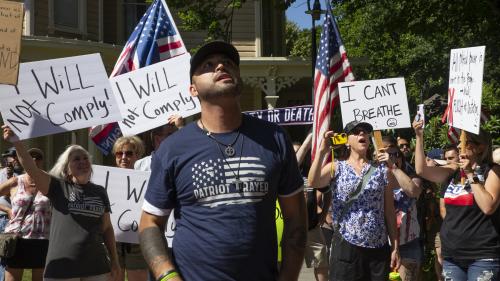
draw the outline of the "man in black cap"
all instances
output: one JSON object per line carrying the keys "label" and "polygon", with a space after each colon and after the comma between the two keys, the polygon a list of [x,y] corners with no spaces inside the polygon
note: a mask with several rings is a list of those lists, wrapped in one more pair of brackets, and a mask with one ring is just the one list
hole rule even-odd
{"label": "man in black cap", "polygon": [[2,169],[0,169],[0,183],[2,183],[11,177],[19,175],[23,173],[23,168],[20,164],[17,158],[16,148],[12,147],[8,149],[2,154],[3,161],[4,159],[6,166],[6,167]]}
{"label": "man in black cap", "polygon": [[[191,59],[191,95],[199,98],[201,106],[201,117],[164,141],[152,159],[152,173],[145,196],[140,226],[140,241],[143,253],[151,269],[158,280],[281,280],[297,280],[303,262],[307,231],[307,223],[303,190],[303,183],[292,146],[284,131],[276,125],[241,114],[240,102],[242,83],[239,68],[239,54],[233,46],[224,42],[216,41],[204,45]],[[281,268],[277,269],[277,243],[275,217],[275,200],[279,201],[284,219],[283,254]],[[172,255],[167,254],[163,231],[167,216],[173,210],[176,220],[176,234],[173,241]]]}

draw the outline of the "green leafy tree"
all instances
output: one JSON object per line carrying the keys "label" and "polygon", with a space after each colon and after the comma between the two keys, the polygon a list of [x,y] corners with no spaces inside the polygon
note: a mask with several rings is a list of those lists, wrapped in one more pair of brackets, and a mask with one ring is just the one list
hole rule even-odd
{"label": "green leafy tree", "polygon": [[[287,56],[292,57],[299,57],[307,59],[311,59],[311,48],[312,44],[311,37],[311,29],[303,28],[305,29],[300,29],[296,23],[287,20],[285,28],[285,39],[287,52]],[[316,26],[316,39],[317,43],[319,42],[321,27]]]}
{"label": "green leafy tree", "polygon": [[180,28],[187,31],[194,31],[207,30],[207,36],[206,41],[221,39],[227,41],[231,41],[232,25],[233,16],[236,10],[242,7],[246,0],[199,0],[195,1],[175,0],[167,0],[169,7],[175,10],[181,21]]}
{"label": "green leafy tree", "polygon": [[[448,83],[450,49],[482,45],[486,45],[486,58],[484,75],[483,108],[492,114],[490,121],[482,126],[493,134],[495,144],[500,142],[498,112],[500,108],[498,100],[500,92],[500,50],[498,46],[500,42],[500,23],[498,19],[500,14],[500,5],[498,1],[488,0],[462,1],[440,0],[405,0],[385,1],[363,0],[334,0],[333,4],[343,39],[350,57],[367,57],[369,61],[367,66],[353,68],[358,80],[376,79],[401,76],[405,77],[407,91],[409,98],[410,108],[413,112],[416,104],[436,93],[446,98]],[[432,141],[440,140],[442,146],[447,140],[441,137],[444,130],[431,131],[435,136]]]}

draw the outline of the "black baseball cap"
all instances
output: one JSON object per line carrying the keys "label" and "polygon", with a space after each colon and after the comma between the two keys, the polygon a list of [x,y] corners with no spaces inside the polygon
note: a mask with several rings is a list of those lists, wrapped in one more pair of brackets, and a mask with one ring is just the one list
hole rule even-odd
{"label": "black baseball cap", "polygon": [[367,133],[371,133],[373,130],[373,126],[370,124],[366,122],[355,121],[355,120],[346,124],[344,131],[345,133],[350,134],[355,128],[360,127],[366,130]]}
{"label": "black baseball cap", "polygon": [[203,61],[207,56],[214,54],[225,54],[233,61],[238,65],[240,64],[240,57],[238,52],[233,45],[223,41],[213,41],[203,45],[191,58],[190,63],[190,79],[192,79],[193,74],[196,69]]}
{"label": "black baseball cap", "polygon": [[17,152],[15,147],[12,147],[10,148],[5,151],[4,152],[1,156],[4,157],[15,157],[17,156]]}

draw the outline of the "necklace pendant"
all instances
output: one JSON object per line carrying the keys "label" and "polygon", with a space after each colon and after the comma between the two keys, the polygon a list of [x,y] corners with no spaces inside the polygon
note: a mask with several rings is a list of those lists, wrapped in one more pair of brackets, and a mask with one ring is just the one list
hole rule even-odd
{"label": "necklace pendant", "polygon": [[233,157],[235,154],[235,149],[230,145],[228,145],[225,149],[224,151],[226,155],[226,156],[231,157]]}

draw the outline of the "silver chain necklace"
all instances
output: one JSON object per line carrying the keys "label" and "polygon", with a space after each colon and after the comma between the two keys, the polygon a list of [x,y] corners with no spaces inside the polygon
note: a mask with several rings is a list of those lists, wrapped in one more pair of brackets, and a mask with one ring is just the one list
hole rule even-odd
{"label": "silver chain necklace", "polygon": [[[235,151],[233,147],[232,147],[236,142],[238,139],[240,135],[240,131],[238,129],[238,134],[233,142],[229,145],[222,143],[215,139],[211,134],[205,127],[203,123],[200,118],[200,122],[202,126],[202,130],[206,133],[207,136],[216,142],[217,143],[215,143],[222,156],[223,160],[235,177],[235,179],[234,183],[238,186],[243,181],[241,181],[239,176],[243,149],[244,137],[242,137],[242,139],[240,147],[240,152],[238,164],[237,172],[234,171],[227,160],[226,157],[231,157],[235,155]],[[222,150],[220,145],[222,145],[226,146],[226,148],[224,152]],[[231,155],[228,154],[228,148],[231,147]]]}
{"label": "silver chain necklace", "polygon": [[[211,132],[207,130],[203,123],[201,119],[200,118],[200,122],[202,126],[202,130],[206,133],[207,136],[219,144],[225,147],[224,152],[224,154],[228,157],[233,157],[235,154],[234,144],[236,143],[240,135],[240,131],[238,129],[238,133],[235,139],[229,144],[225,144],[221,142],[214,137]],[[220,150],[220,145],[219,148]]]}

